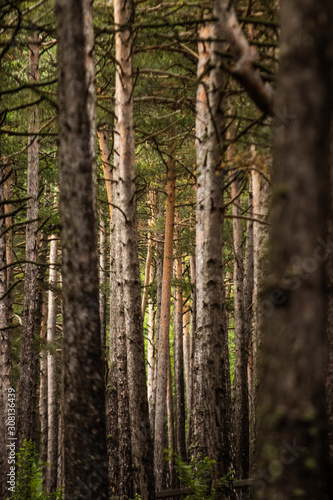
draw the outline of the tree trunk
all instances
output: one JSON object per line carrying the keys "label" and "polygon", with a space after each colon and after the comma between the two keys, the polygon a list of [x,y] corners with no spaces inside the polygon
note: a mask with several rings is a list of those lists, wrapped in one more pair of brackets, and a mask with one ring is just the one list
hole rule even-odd
{"label": "tree trunk", "polygon": [[183,303],[182,280],[182,259],[180,257],[176,259],[175,266],[175,271],[177,283],[175,288],[174,319],[174,375],[175,397],[175,419],[176,441],[176,453],[180,456],[182,460],[186,461],[186,447],[185,424],[185,408],[184,377],[183,324]]}
{"label": "tree trunk", "polygon": [[168,360],[168,365],[167,388],[167,418],[168,450],[169,460],[168,458],[169,476],[169,480],[165,486],[161,483],[161,488],[165,488],[170,489],[176,488],[176,475],[174,466],[175,464],[175,459],[174,455],[176,450],[175,445],[176,441],[175,436],[175,429],[174,408],[172,382],[171,361],[169,353]]}
{"label": "tree trunk", "polygon": [[[148,392],[148,402],[149,408],[150,424],[153,429],[154,421],[153,416],[155,395],[154,394],[154,387],[155,365],[155,305],[152,299],[149,299],[148,304],[149,317],[148,328],[148,365],[147,369],[148,375],[147,374]],[[151,279],[153,279],[153,275],[151,275]],[[153,270],[153,267],[150,268]]]}
{"label": "tree trunk", "polygon": [[117,359],[117,323],[118,319],[117,284],[117,262],[120,257],[116,258],[116,217],[117,211],[115,210],[112,217],[110,228],[110,342],[109,346],[110,352],[110,366],[107,383],[106,396],[106,412],[107,434],[107,443],[109,479],[109,492],[110,496],[116,495],[119,482],[119,471],[118,438],[119,434],[118,423],[118,402]]}
{"label": "tree trunk", "polygon": [[[256,165],[251,176],[253,199],[253,217],[261,222],[253,221],[253,267],[254,265],[253,302],[254,306],[253,317],[252,346],[251,344],[252,356],[252,375],[250,395],[253,409],[257,408],[257,392],[259,385],[258,367],[259,367],[261,356],[263,321],[261,302],[264,281],[267,276],[268,236],[269,238],[268,226],[264,223],[267,221],[270,195],[271,188],[267,180],[268,171],[262,173]],[[251,428],[250,432],[251,436],[251,450],[250,454],[252,463],[254,465],[255,450],[256,442],[256,412],[252,410],[252,417],[250,423]],[[256,156],[253,149],[252,161],[255,165]],[[267,304],[268,309],[269,314],[269,304]]]}
{"label": "tree trunk", "polygon": [[114,496],[118,492],[119,478],[119,469],[120,463],[118,451],[119,445],[118,410],[117,353],[118,310],[117,293],[118,286],[116,282],[117,276],[117,266],[120,256],[116,257],[116,245],[117,211],[113,211],[114,194],[113,194],[115,181],[113,172],[118,164],[118,150],[119,138],[118,134],[114,134],[114,148],[116,152],[114,156],[114,168],[111,164],[111,154],[109,144],[110,138],[107,129],[103,128],[98,130],[98,136],[108,201],[109,205],[110,223],[110,343],[109,347],[110,351],[110,367],[107,377],[106,400],[107,451],[108,457],[109,492],[110,496]]}
{"label": "tree trunk", "polygon": [[[326,267],[327,293],[327,356],[325,396],[326,400],[326,407],[328,423],[328,439],[329,449],[330,471],[330,477],[333,478],[333,196],[331,194],[329,212],[327,220],[328,220],[327,248],[328,248]],[[331,145],[330,169],[331,179],[331,192],[332,194],[333,166],[333,151]]]}
{"label": "tree trunk", "polygon": [[275,109],[288,112],[288,118],[283,121],[276,120],[275,143],[270,273],[261,310],[265,318],[259,400],[258,447],[258,482],[255,495],[257,499],[279,498],[283,499],[298,498],[325,499],[332,498],[332,490],[328,493],[328,448],[324,396],[324,370],[326,358],[326,324],[325,250],[326,232],[325,221],[329,206],[329,151],[331,140],[330,127],[332,123],[332,37],[333,7],[325,1],[303,0],[291,2],[285,0],[281,3],[282,53]]}
{"label": "tree trunk", "polygon": [[[254,400],[252,399],[253,389],[253,379],[252,375],[253,371],[252,356],[252,338],[251,334],[252,330],[253,291],[253,283],[254,279],[253,272],[253,221],[249,219],[247,222],[245,259],[244,272],[244,335],[247,340],[247,345],[245,346],[247,358],[247,378],[248,382],[247,393],[248,391],[249,431],[252,428],[250,423],[255,421],[255,413]],[[252,189],[250,181],[249,190],[249,201],[248,205],[250,210],[252,210]],[[249,435],[249,448],[248,452],[250,453],[250,449],[251,435]],[[251,457],[249,454],[249,467]]]}
{"label": "tree trunk", "polygon": [[196,291],[196,264],[195,255],[190,255],[190,265],[191,287],[191,305],[190,328],[191,335],[190,340],[190,358],[189,363],[190,373],[189,386],[187,390],[189,393],[187,400],[188,401],[187,414],[187,452],[189,457],[189,449],[191,442],[192,431],[193,411],[193,388],[194,346],[196,327],[197,296]]}
{"label": "tree trunk", "polygon": [[133,42],[130,26],[134,14],[132,1],[120,0],[114,0],[114,20],[116,25],[121,28],[116,34],[116,58],[117,62],[116,85],[117,130],[120,138],[119,147],[119,198],[118,205],[121,211],[120,219],[123,273],[123,299],[125,314],[125,323],[127,354],[127,369],[129,393],[129,406],[131,422],[131,430],[133,475],[135,492],[141,495],[144,500],[153,498],[155,493],[153,466],[152,441],[150,427],[147,395],[143,330],[141,311],[141,287],[139,270],[135,186],[135,146],[134,142],[132,62]]}
{"label": "tree trunk", "polygon": [[100,303],[100,312],[101,334],[101,342],[103,353],[105,353],[106,345],[106,309],[107,305],[106,288],[107,275],[106,270],[106,256],[107,252],[106,243],[106,227],[105,222],[102,218],[100,221],[100,229],[99,233],[100,237],[99,244],[99,279],[100,293],[99,297]]}
{"label": "tree trunk", "polygon": [[240,200],[237,196],[241,190],[237,176],[231,184],[231,198],[235,200],[232,205],[233,223],[234,270],[234,327],[236,360],[235,361],[234,394],[234,425],[235,447],[235,456],[236,476],[240,479],[247,478],[249,470],[249,413],[247,369],[248,359],[248,342],[247,331],[245,328],[244,305],[244,278],[243,249],[242,244],[243,236],[241,214]]}
{"label": "tree trunk", "polygon": [[159,334],[157,348],[156,400],[155,415],[154,450],[154,460],[156,484],[156,491],[162,489],[164,446],[164,441],[163,437],[166,418],[166,409],[167,387],[168,374],[169,340],[170,312],[171,286],[173,262],[172,256],[173,252],[174,226],[175,210],[175,188],[176,182],[174,160],[170,156],[170,159],[166,189],[167,197],[165,232],[162,287],[161,306],[161,315],[159,329]]}
{"label": "tree trunk", "polygon": [[[156,237],[157,241],[156,248],[156,286],[157,290],[156,297],[156,316],[155,355],[154,379],[153,384],[153,398],[152,403],[151,418],[153,434],[154,439],[155,425],[156,394],[157,378],[158,347],[159,343],[159,335],[161,320],[161,302],[162,298],[163,276],[163,268],[164,246],[163,233],[157,233]],[[163,215],[163,205],[158,201],[157,208],[157,225],[159,220]],[[162,440],[166,441],[166,435]],[[155,448],[155,442],[154,444],[154,450]]]}
{"label": "tree trunk", "polygon": [[[15,406],[15,392],[9,391],[9,389],[13,389],[11,341],[11,330],[8,329],[8,320],[7,299],[6,295],[7,289],[6,248],[5,221],[4,204],[0,204],[0,209],[0,333],[1,337],[0,348],[0,404],[1,408],[0,413],[0,487],[1,498],[7,499],[9,495],[8,484],[7,482],[8,478],[9,466],[8,462],[9,456],[9,450],[8,445],[15,445],[15,441],[10,439],[9,431],[8,424],[9,426],[8,416],[12,418],[15,413],[10,407]],[[0,170],[0,200],[4,201],[4,184],[3,180],[4,172],[2,168]],[[14,404],[8,400],[9,398],[13,400]]]}
{"label": "tree trunk", "polygon": [[59,75],[59,155],[60,205],[62,229],[63,266],[62,264],[64,324],[63,359],[63,384],[65,498],[69,499],[91,495],[100,499],[108,498],[108,482],[106,460],[106,442],[104,388],[104,370],[100,334],[98,264],[96,213],[95,107],[95,78],[93,54],[93,30],[91,4],[88,0],[57,0],[57,20]]}
{"label": "tree trunk", "polygon": [[47,427],[48,431],[48,441],[47,462],[50,464],[47,470],[47,482],[46,486],[48,492],[54,492],[57,488],[58,429],[58,415],[57,392],[57,357],[55,341],[56,341],[56,330],[57,308],[56,298],[57,276],[57,256],[58,246],[57,235],[53,234],[50,238],[50,264],[49,281],[48,304],[47,327],[47,342],[48,346],[47,367],[47,382],[48,408],[47,413],[48,423]]}
{"label": "tree trunk", "polygon": [[[24,298],[22,325],[22,335],[20,365],[18,413],[18,448],[22,447],[23,439],[32,440],[34,436],[34,432],[36,397],[36,361],[37,355],[35,347],[35,319],[37,315],[37,282],[38,268],[36,263],[38,256],[38,210],[39,202],[38,198],[39,186],[39,144],[37,136],[29,136],[27,184],[27,196],[29,200],[27,206],[26,249],[26,260]],[[29,46],[29,79],[32,84],[39,80],[39,38],[36,32]],[[29,131],[35,131],[39,129],[38,108],[36,104],[30,109],[29,124]]]}
{"label": "tree trunk", "polygon": [[47,337],[47,316],[48,312],[47,301],[47,291],[43,291],[42,317],[40,335],[41,344],[40,359],[40,383],[39,406],[39,410],[41,429],[41,450],[42,472],[42,477],[43,491],[46,491],[47,473],[48,468],[46,465],[47,461],[48,443],[48,419],[47,410],[48,390],[47,367],[47,351],[46,347]]}
{"label": "tree trunk", "polygon": [[108,131],[104,128],[97,131],[100,149],[104,176],[109,206],[110,219],[112,220],[113,208],[113,169],[111,163],[111,154],[109,144],[109,135]]}
{"label": "tree trunk", "polygon": [[[223,175],[221,167],[222,137],[224,117],[222,92],[224,79],[223,71],[217,67],[215,53],[217,42],[199,42],[198,78],[200,82],[197,93],[196,139],[197,157],[197,215],[196,238],[197,290],[197,326],[194,343],[193,392],[193,421],[191,425],[193,451],[192,457],[208,457],[216,462],[215,479],[226,474],[232,467],[230,435],[231,399],[227,355],[227,333],[225,329],[222,265],[223,182]],[[206,23],[200,32],[200,39],[215,39],[217,35],[214,25]],[[208,64],[214,66],[208,73]]]}

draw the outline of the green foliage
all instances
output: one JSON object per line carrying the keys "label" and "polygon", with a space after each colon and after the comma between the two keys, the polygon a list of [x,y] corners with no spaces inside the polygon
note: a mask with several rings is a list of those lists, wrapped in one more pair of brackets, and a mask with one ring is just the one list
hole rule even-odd
{"label": "green foliage", "polygon": [[15,492],[11,498],[17,500],[63,500],[63,494],[61,489],[53,493],[46,493],[42,491],[42,471],[41,464],[38,460],[38,455],[35,449],[35,444],[31,441],[24,440],[23,445],[17,455],[18,457],[16,467],[17,472]]}
{"label": "green foliage", "polygon": [[203,498],[207,500],[214,500],[220,497],[220,493],[226,490],[233,475],[233,471],[229,472],[225,477],[218,479],[212,488],[213,480],[214,468],[216,461],[212,460],[207,457],[202,458],[199,454],[196,460],[189,464],[183,461],[179,456],[175,454],[175,467],[177,471],[179,479],[183,482],[185,486],[193,490],[193,494],[187,496],[187,500],[202,500]]}

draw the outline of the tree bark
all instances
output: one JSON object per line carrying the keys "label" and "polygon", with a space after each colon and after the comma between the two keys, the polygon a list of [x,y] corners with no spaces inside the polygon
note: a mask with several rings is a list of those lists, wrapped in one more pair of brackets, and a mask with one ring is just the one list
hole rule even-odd
{"label": "tree bark", "polygon": [[113,208],[113,168],[111,164],[111,155],[109,143],[109,132],[105,129],[98,129],[97,132],[99,143],[100,148],[103,171],[109,206],[110,219],[112,220]]}
{"label": "tree bark", "polygon": [[324,370],[326,359],[326,321],[325,250],[326,232],[325,221],[329,206],[330,175],[329,170],[330,127],[332,122],[332,37],[333,7],[325,1],[297,0],[290,2],[286,0],[281,2],[282,52],[275,107],[279,110],[286,110],[293,118],[284,123],[276,123],[275,138],[270,273],[261,307],[265,320],[260,388],[258,435],[258,484],[255,499],[279,498],[284,499],[297,498],[326,499],[332,497],[332,491],[328,491],[328,447],[324,397]]}
{"label": "tree bark", "polygon": [[167,391],[168,369],[168,357],[170,352],[169,345],[170,307],[173,260],[174,219],[175,215],[175,188],[176,184],[175,169],[172,156],[170,158],[166,189],[167,195],[164,250],[161,307],[161,315],[159,329],[159,334],[157,348],[156,400],[155,415],[154,448],[154,459],[156,487],[157,492],[162,488],[164,448],[164,441],[163,437],[166,418],[166,403]]}
{"label": "tree bark", "polygon": [[[22,447],[23,439],[32,440],[34,436],[34,431],[37,381],[36,374],[36,363],[37,353],[35,347],[35,331],[37,311],[37,282],[38,268],[36,263],[38,256],[38,212],[39,202],[38,198],[39,186],[39,144],[37,136],[29,136],[27,184],[27,196],[29,200],[27,207],[26,246],[26,261],[23,314],[22,323],[22,340],[21,345],[20,368],[18,412],[18,448]],[[39,35],[35,33],[29,47],[29,79],[33,84],[39,80]],[[29,124],[29,131],[35,131],[39,129],[38,108],[36,104],[30,109]]]}
{"label": "tree bark", "polygon": [[100,305],[100,312],[101,334],[101,342],[103,353],[105,353],[106,345],[106,326],[107,328],[106,313],[107,304],[106,289],[107,276],[106,269],[106,257],[107,253],[106,242],[106,227],[105,222],[102,218],[100,221],[99,242],[99,279],[100,293],[99,297]]}
{"label": "tree bark", "polygon": [[[257,425],[255,408],[257,407],[257,392],[259,388],[259,380],[258,369],[262,354],[263,317],[261,303],[264,281],[267,276],[268,245],[269,237],[268,226],[260,222],[253,221],[253,271],[254,275],[253,290],[253,302],[254,306],[253,317],[252,343],[251,347],[252,353],[252,375],[250,397],[252,401],[252,417],[250,422],[251,448],[250,454],[252,465],[254,465],[255,450],[256,442],[256,429]],[[253,217],[257,220],[265,222],[268,216],[271,188],[267,180],[269,176],[269,171],[263,172],[256,166],[252,171],[251,176],[253,199]],[[256,156],[253,149],[252,161],[255,165]]]}
{"label": "tree bark", "polygon": [[42,317],[40,335],[41,346],[40,357],[40,383],[39,406],[39,410],[41,429],[41,450],[42,472],[42,479],[43,491],[46,491],[47,461],[48,435],[48,429],[47,431],[48,424],[47,407],[48,393],[47,370],[47,352],[46,348],[47,336],[47,315],[48,311],[47,302],[47,291],[43,291]]}
{"label": "tree bark", "polygon": [[65,499],[71,499],[93,494],[98,499],[108,499],[108,482],[106,460],[106,442],[104,388],[104,369],[101,346],[100,331],[98,261],[96,218],[95,96],[95,76],[93,54],[93,30],[91,4],[88,0],[57,0],[57,19],[59,75],[58,87],[59,97],[59,153],[60,207],[62,226],[61,238],[63,251],[63,262],[62,266],[64,327],[63,354],[63,385]]}
{"label": "tree bark", "polygon": [[247,370],[248,358],[248,345],[249,341],[245,327],[244,300],[244,284],[243,243],[243,236],[241,214],[240,200],[237,196],[241,190],[237,176],[231,184],[231,199],[236,198],[232,204],[233,224],[234,269],[234,315],[235,353],[236,351],[234,386],[234,425],[235,447],[235,455],[236,477],[240,479],[247,478],[249,470],[249,411]]}
{"label": "tree bark", "polygon": [[[224,476],[232,467],[230,434],[231,401],[227,354],[227,333],[225,329],[223,284],[222,275],[222,233],[223,211],[223,175],[221,167],[222,137],[224,118],[222,89],[224,80],[223,72],[217,65],[215,54],[218,42],[199,42],[198,80],[196,127],[197,171],[197,213],[196,236],[197,292],[197,325],[194,342],[193,395],[193,421],[191,425],[193,453],[191,457],[206,456],[217,462],[214,473],[215,478]],[[217,33],[213,24],[205,23],[200,32],[200,39],[217,39]]]}
{"label": "tree bark", "polygon": [[[6,295],[7,289],[6,249],[4,205],[0,205],[0,300],[0,334],[1,338],[0,347],[0,401],[1,405],[0,416],[0,488],[1,498],[7,499],[9,497],[8,484],[7,484],[9,468],[8,460],[9,454],[7,445],[14,442],[9,440],[8,427],[8,411],[10,406],[8,400],[9,393],[8,389],[13,388],[12,363],[11,338],[11,332],[8,328],[8,320],[7,299]],[[4,171],[0,166],[0,200],[5,200],[3,176],[4,178]],[[15,393],[12,398],[15,402]]]}
{"label": "tree bark", "polygon": [[48,441],[47,462],[50,464],[47,470],[47,479],[46,486],[48,492],[54,492],[57,488],[57,468],[58,446],[58,415],[57,392],[57,357],[55,341],[56,341],[56,330],[57,308],[56,298],[57,276],[57,260],[58,244],[57,235],[53,234],[50,238],[50,264],[49,281],[48,304],[47,327],[47,342],[48,346],[47,365],[47,383],[48,387],[47,391],[48,401],[47,419],[48,419],[47,431]]}
{"label": "tree bark", "polygon": [[141,310],[141,287],[139,270],[135,186],[135,155],[133,109],[133,84],[132,80],[133,68],[132,54],[133,50],[133,40],[131,26],[134,13],[132,1],[120,0],[114,0],[114,18],[115,24],[118,29],[115,36],[117,69],[116,76],[116,89],[117,129],[120,139],[118,152],[119,156],[119,199],[118,203],[121,213],[120,219],[123,273],[123,281],[127,359],[127,369],[129,393],[129,406],[131,422],[131,430],[133,475],[135,492],[141,495],[144,500],[153,498],[155,493],[153,466],[152,441],[149,418],[146,381],[144,343]]}
{"label": "tree bark", "polygon": [[185,414],[184,369],[183,331],[183,303],[182,280],[182,257],[177,257],[175,263],[175,271],[177,283],[175,290],[174,317],[174,375],[175,397],[175,419],[176,441],[176,453],[180,456],[182,460],[186,461],[186,447],[185,424]]}
{"label": "tree bark", "polygon": [[191,305],[190,328],[191,335],[190,340],[190,358],[189,362],[190,374],[189,386],[187,390],[189,393],[188,397],[187,418],[187,447],[188,457],[190,454],[189,449],[191,442],[193,419],[192,412],[193,414],[193,378],[194,356],[194,351],[195,347],[194,345],[197,320],[197,305],[196,282],[196,264],[195,255],[190,255],[190,265],[191,287]]}

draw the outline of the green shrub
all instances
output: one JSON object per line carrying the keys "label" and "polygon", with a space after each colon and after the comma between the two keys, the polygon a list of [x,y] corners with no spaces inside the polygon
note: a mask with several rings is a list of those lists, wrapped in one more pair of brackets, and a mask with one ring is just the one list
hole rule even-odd
{"label": "green shrub", "polygon": [[58,490],[53,493],[46,493],[42,491],[42,468],[36,452],[34,443],[31,441],[24,440],[23,446],[17,454],[16,473],[16,480],[15,493],[10,497],[15,500],[63,500],[62,490]]}
{"label": "green shrub", "polygon": [[221,497],[220,496],[221,492],[226,492],[229,487],[229,483],[233,476],[234,471],[232,471],[222,478],[218,479],[212,488],[213,480],[214,468],[216,461],[214,460],[210,460],[208,456],[202,459],[200,455],[197,458],[192,464],[188,464],[181,459],[178,455],[175,455],[175,466],[180,480],[187,488],[191,488],[194,493],[186,497],[189,500],[215,500]]}

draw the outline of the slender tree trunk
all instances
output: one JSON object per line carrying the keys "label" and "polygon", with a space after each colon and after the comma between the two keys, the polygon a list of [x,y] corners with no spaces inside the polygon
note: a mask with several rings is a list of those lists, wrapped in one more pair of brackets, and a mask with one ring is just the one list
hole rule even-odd
{"label": "slender tree trunk", "polygon": [[119,199],[118,204],[122,212],[120,218],[123,273],[123,299],[125,314],[125,323],[127,354],[127,369],[129,393],[129,406],[131,422],[131,430],[133,475],[135,492],[141,495],[144,500],[154,498],[155,491],[153,467],[152,440],[150,428],[146,381],[143,327],[141,312],[141,288],[139,268],[135,187],[135,146],[134,142],[132,62],[133,40],[130,26],[134,14],[132,1],[120,0],[114,0],[114,18],[116,26],[121,28],[116,34],[116,58],[117,64],[116,87],[117,129],[120,138],[119,147]]}
{"label": "slender tree trunk", "polygon": [[[150,424],[152,428],[154,424],[153,415],[153,410],[155,397],[154,392],[154,386],[155,364],[155,307],[154,303],[151,298],[148,302],[149,319],[148,328],[148,365],[147,370],[148,374],[147,378],[148,388],[148,399],[150,420]],[[153,278],[152,274],[150,278]]]}
{"label": "slender tree trunk", "polygon": [[175,262],[175,271],[177,283],[175,292],[174,315],[174,374],[175,396],[175,414],[176,446],[176,452],[185,462],[186,458],[186,447],[185,424],[185,415],[184,370],[183,331],[183,303],[182,280],[182,260],[180,256]]}
{"label": "slender tree trunk", "polygon": [[[27,209],[26,246],[26,260],[24,297],[20,367],[18,415],[18,447],[21,448],[24,439],[30,440],[34,438],[35,409],[36,401],[36,361],[37,355],[35,347],[35,319],[37,315],[37,281],[38,269],[36,264],[38,256],[38,210],[39,202],[38,198],[39,184],[39,144],[37,136],[29,136],[28,158],[27,191],[28,202]],[[39,80],[39,38],[36,32],[29,46],[29,80],[33,83]],[[39,129],[38,108],[36,104],[30,109],[29,126],[29,131],[35,131]]]}
{"label": "slender tree trunk", "polygon": [[[260,363],[262,341],[263,319],[261,307],[261,302],[264,281],[267,276],[267,266],[268,238],[269,236],[268,227],[265,223],[267,220],[271,187],[267,181],[267,172],[262,172],[256,168],[252,170],[252,172],[253,213],[253,217],[264,222],[253,222],[253,262],[254,270],[253,299],[254,308],[253,315],[253,320],[252,343],[251,347],[252,351],[252,370],[251,391],[250,395],[252,402],[252,408],[256,408],[257,404],[257,391],[259,384],[258,368]],[[252,410],[251,427],[251,444],[250,442],[251,450],[250,454],[252,463],[254,465],[255,450],[256,442],[256,412]],[[255,164],[255,154],[253,154],[253,161]]]}
{"label": "slender tree trunk", "polygon": [[[184,365],[185,388],[186,404],[186,411],[187,425],[189,425],[189,418],[191,403],[191,380],[192,376],[191,365],[191,347],[190,324],[191,312],[188,304],[183,306],[183,343]],[[189,443],[186,434],[186,456],[188,456],[188,447]],[[182,271],[183,276],[185,272],[185,264],[183,264]]]}
{"label": "slender tree trunk", "polygon": [[234,387],[234,420],[235,454],[236,476],[240,479],[248,477],[249,467],[249,414],[248,391],[247,369],[248,359],[248,345],[249,341],[245,327],[244,302],[244,278],[243,249],[242,244],[243,236],[241,214],[240,199],[236,198],[240,191],[239,181],[236,177],[231,184],[231,198],[235,199],[232,205],[233,223],[234,270],[234,310],[235,318],[234,322],[235,330],[235,347],[236,353]]}
{"label": "slender tree trunk", "polygon": [[110,219],[112,220],[113,208],[113,169],[111,163],[111,154],[109,144],[109,140],[110,140],[108,131],[104,128],[97,131],[100,149],[104,176],[109,206]]}
{"label": "slender tree trunk", "polygon": [[[155,365],[154,370],[153,393],[152,409],[151,414],[151,419],[153,432],[155,432],[155,420],[156,398],[157,376],[158,351],[159,339],[159,335],[161,319],[161,305],[162,297],[163,275],[163,265],[164,249],[163,234],[157,233],[156,237],[157,241],[156,248],[156,286],[157,290],[156,297],[156,324],[155,347]],[[157,223],[163,215],[163,208],[162,204],[158,202],[157,205]],[[163,440],[166,441],[166,435]],[[155,448],[155,442],[154,444],[154,450]]]}
{"label": "slender tree trunk", "polygon": [[100,303],[100,312],[101,334],[101,343],[103,351],[105,354],[106,344],[106,309],[107,305],[106,288],[106,256],[107,252],[106,243],[106,227],[105,222],[102,218],[100,221],[100,226],[99,255],[99,279],[100,293],[99,297]]}
{"label": "slender tree trunk", "polygon": [[326,401],[326,407],[328,423],[328,436],[330,468],[330,477],[333,478],[333,200],[332,191],[333,169],[333,150],[331,145],[330,169],[331,179],[331,191],[330,204],[328,218],[328,222],[327,247],[328,249],[326,267],[327,293],[327,358],[325,395]]}
{"label": "slender tree trunk", "polygon": [[57,17],[59,78],[59,151],[60,205],[62,225],[63,271],[62,275],[63,283],[64,333],[63,350],[63,390],[65,481],[65,499],[71,499],[90,495],[100,499],[108,498],[108,479],[106,461],[106,441],[104,387],[104,369],[100,337],[98,258],[96,222],[95,97],[95,78],[93,54],[93,29],[91,3],[87,0],[57,0]]}
{"label": "slender tree trunk", "polygon": [[57,468],[58,446],[58,415],[57,392],[57,357],[55,341],[56,341],[56,330],[57,308],[56,298],[57,276],[57,262],[58,244],[57,235],[53,234],[50,238],[50,264],[49,281],[48,304],[47,327],[47,334],[48,354],[47,359],[48,409],[47,413],[48,423],[48,442],[47,461],[50,465],[47,470],[47,492],[54,492],[57,487]]}
{"label": "slender tree trunk", "polygon": [[[175,459],[174,454],[176,450],[175,427],[174,408],[172,384],[172,377],[171,364],[170,353],[168,359],[168,365],[167,388],[167,421],[168,441],[169,461],[168,459],[169,475],[169,480],[166,487],[171,489],[176,488],[176,475],[174,466],[175,464]],[[161,485],[164,489],[165,486]]]}
{"label": "slender tree trunk", "polygon": [[[249,419],[249,431],[251,428],[251,422],[255,420],[255,413],[254,400],[252,399],[253,389],[252,385],[253,381],[252,372],[253,374],[252,355],[251,357],[252,349],[252,321],[253,299],[253,284],[254,280],[253,269],[253,221],[248,219],[247,223],[245,261],[244,270],[244,335],[247,340],[247,345],[245,346],[247,358],[248,399]],[[252,189],[250,181],[249,192],[249,208],[252,207]],[[250,452],[251,435],[249,435],[249,454]],[[249,455],[249,467],[250,463],[251,455]]]}
{"label": "slender tree trunk", "polygon": [[[325,414],[324,389],[324,370],[326,359],[326,305],[325,266],[326,216],[329,209],[330,186],[329,155],[333,107],[332,98],[332,38],[333,6],[324,1],[304,0],[291,2],[284,0],[281,4],[281,31],[283,51],[275,106],[277,110],[287,110],[291,119],[276,122],[274,166],[270,273],[261,309],[265,318],[261,375],[258,407],[259,413],[257,449],[259,482],[254,498],[261,499],[276,498],[287,499],[301,497],[315,500],[332,498],[332,490],[328,492],[328,439]],[[315,23],[314,19],[321,19],[320,24]]]}
{"label": "slender tree trunk", "polygon": [[118,440],[119,436],[118,421],[118,402],[117,359],[117,323],[118,319],[117,286],[117,276],[116,267],[117,263],[116,252],[116,217],[117,211],[115,210],[112,217],[110,229],[110,342],[109,346],[110,350],[110,366],[107,385],[106,396],[106,411],[107,433],[107,446],[109,470],[109,495],[114,496],[117,492],[117,486],[119,483],[119,467]]}
{"label": "slender tree trunk", "polygon": [[48,393],[47,370],[47,351],[46,347],[47,337],[47,316],[48,312],[47,301],[47,291],[43,291],[42,317],[40,335],[41,342],[40,363],[40,384],[39,405],[39,409],[41,428],[41,450],[42,472],[42,477],[43,491],[46,491],[47,471],[47,465],[46,467],[47,459],[48,437],[48,424],[47,407]]}
{"label": "slender tree trunk", "polygon": [[[12,440],[9,440],[8,415],[15,415],[12,410],[8,411],[12,405],[8,400],[10,392],[7,390],[13,388],[12,366],[11,355],[12,357],[11,346],[11,333],[8,328],[8,320],[7,299],[6,295],[7,289],[6,251],[6,245],[4,209],[5,205],[1,204],[0,207],[0,334],[1,338],[0,347],[0,444],[0,486],[1,498],[7,499],[9,495],[8,489],[9,485],[7,482],[8,478],[9,466],[8,462],[9,454],[8,444],[16,443]],[[2,168],[0,170],[0,200],[4,201],[4,181],[3,183],[4,172]],[[11,398],[15,401],[15,393]]]}
{"label": "slender tree trunk", "polygon": [[166,404],[167,390],[168,368],[168,357],[170,352],[169,345],[170,307],[172,274],[173,262],[172,258],[173,252],[174,227],[175,207],[175,185],[176,183],[174,161],[172,157],[170,160],[166,187],[167,197],[164,252],[161,306],[161,313],[157,351],[156,397],[155,418],[154,447],[154,460],[156,484],[156,490],[162,489],[164,445],[163,435],[166,418]]}
{"label": "slender tree trunk", "polygon": [[[232,467],[230,434],[231,401],[227,354],[227,334],[225,330],[223,282],[222,273],[222,233],[223,211],[223,175],[221,167],[222,135],[224,118],[222,89],[224,82],[223,72],[216,64],[215,51],[217,47],[216,42],[199,42],[198,78],[200,82],[197,93],[196,141],[197,153],[197,215],[196,238],[197,290],[197,325],[194,342],[193,391],[193,421],[191,425],[193,451],[192,457],[206,457],[216,461],[215,478],[225,475]],[[214,25],[206,23],[200,32],[200,39],[215,39],[217,35]],[[214,65],[208,73],[208,65]]]}
{"label": "slender tree trunk", "polygon": [[190,373],[190,377],[188,389],[187,389],[189,393],[188,397],[187,418],[187,452],[189,457],[189,449],[191,442],[193,419],[193,378],[194,356],[194,352],[195,348],[194,344],[196,331],[197,315],[197,305],[196,282],[196,262],[195,255],[190,255],[190,265],[191,287],[191,305],[190,328],[191,335],[190,340],[190,358],[189,363]]}
{"label": "slender tree trunk", "polygon": [[[118,492],[119,478],[119,471],[120,461],[118,452],[119,444],[118,409],[117,354],[118,309],[117,294],[118,287],[116,282],[117,276],[117,264],[120,257],[116,252],[116,243],[117,211],[113,211],[114,172],[114,168],[111,164],[111,154],[109,145],[110,137],[106,128],[97,130],[98,136],[109,207],[110,221],[110,345],[110,367],[107,377],[106,400],[107,451],[108,457],[109,493],[112,497]],[[116,171],[118,164],[118,152],[119,136],[115,133],[114,140],[114,148],[116,152],[114,156],[114,164]]]}

